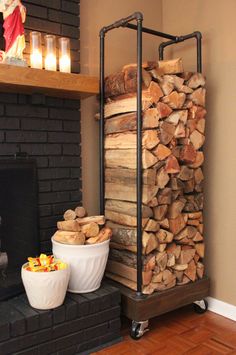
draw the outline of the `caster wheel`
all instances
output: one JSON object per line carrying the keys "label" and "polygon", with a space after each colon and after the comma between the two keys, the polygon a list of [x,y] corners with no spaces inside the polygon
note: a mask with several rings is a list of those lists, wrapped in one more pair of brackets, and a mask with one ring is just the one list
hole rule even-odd
{"label": "caster wheel", "polygon": [[201,314],[205,313],[208,309],[208,303],[204,298],[203,300],[197,301],[193,303],[194,311],[199,314]]}
{"label": "caster wheel", "polygon": [[148,325],[148,321],[139,322],[133,321],[132,320],[132,325],[130,333],[131,338],[135,340],[139,340],[143,335],[143,334],[149,330],[148,328],[147,330]]}

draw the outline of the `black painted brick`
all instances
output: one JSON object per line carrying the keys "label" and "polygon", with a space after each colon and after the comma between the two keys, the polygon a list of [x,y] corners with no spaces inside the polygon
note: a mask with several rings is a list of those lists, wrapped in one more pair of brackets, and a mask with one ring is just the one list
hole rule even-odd
{"label": "black painted brick", "polygon": [[78,27],[79,25],[79,17],[73,14],[66,13],[63,11],[59,11],[51,9],[49,9],[48,14],[48,19],[51,21],[53,21],[61,23]]}
{"label": "black painted brick", "polygon": [[84,330],[84,337],[85,341],[101,336],[107,333],[108,329],[108,323],[106,322],[101,324],[100,324],[89,328]]}
{"label": "black painted brick", "polygon": [[77,120],[80,118],[80,114],[78,110],[74,110],[66,108],[61,109],[57,108],[51,108],[49,111],[49,116],[54,119],[62,119]]}
{"label": "black painted brick", "polygon": [[89,314],[89,304],[88,300],[81,295],[77,294],[69,293],[68,296],[70,298],[76,302],[77,304],[77,315],[78,317],[85,316]]}
{"label": "black painted brick", "polygon": [[40,223],[40,227],[44,229],[49,228],[53,228],[53,227],[55,228],[57,224],[58,218],[58,216],[51,216],[49,217],[41,217],[39,223]]}
{"label": "black painted brick", "polygon": [[4,117],[0,117],[0,129],[19,129],[20,127],[20,123],[19,119],[15,118]]}
{"label": "black painted brick", "polygon": [[62,215],[64,214],[65,210],[69,209],[73,209],[77,207],[78,205],[78,203],[77,202],[73,202],[69,201],[69,202],[61,204],[56,204],[52,206],[53,212],[53,214],[58,215]]}
{"label": "black painted brick", "polygon": [[65,310],[65,317],[66,321],[75,319],[77,316],[77,303],[68,297],[67,296],[64,302]]}
{"label": "black painted brick", "polygon": [[39,169],[38,172],[38,176],[40,180],[58,179],[65,178],[69,178],[70,176],[70,169],[68,168],[51,168],[49,169]]}
{"label": "black painted brick", "polygon": [[39,207],[39,216],[41,217],[46,216],[50,216],[52,213],[52,206],[50,205],[42,205],[40,206]]}
{"label": "black painted brick", "polygon": [[18,311],[24,315],[26,323],[26,331],[30,333],[31,332],[33,332],[39,329],[39,317],[38,313],[34,310],[28,305],[21,300],[20,297],[15,297],[9,301],[9,305],[13,307]]}
{"label": "black painted brick", "polygon": [[46,103],[46,98],[44,94],[33,94],[30,96],[31,100],[31,104],[34,105],[45,105]]}
{"label": "black painted brick", "polygon": [[62,153],[62,149],[60,144],[42,144],[36,143],[34,144],[21,144],[21,150],[28,153],[30,155],[46,155],[44,156],[51,155],[59,155]]}
{"label": "black painted brick", "polygon": [[50,97],[46,97],[46,102],[45,104],[49,107],[53,107],[57,108],[59,107],[63,107],[63,100],[60,98]]}
{"label": "black painted brick", "polygon": [[82,200],[82,192],[80,191],[72,191],[74,192],[70,192],[70,201],[77,201],[77,205],[78,204],[80,203],[78,202]]}
{"label": "black painted brick", "polygon": [[64,121],[63,125],[64,131],[75,132],[73,131],[77,132],[80,132],[80,120],[76,120],[78,121]]}
{"label": "black painted brick", "polygon": [[0,343],[0,354],[13,354],[17,351],[23,350],[33,346],[34,345],[42,343],[51,339],[51,328],[47,328],[49,329],[42,330],[22,336],[19,336],[5,342]]}
{"label": "black painted brick", "polygon": [[0,132],[0,141],[3,142],[4,140],[4,132]]}
{"label": "black painted brick", "polygon": [[48,142],[51,143],[78,143],[80,140],[80,134],[78,133],[60,132],[49,132],[48,135]]}
{"label": "black painted brick", "polygon": [[22,119],[21,122],[21,128],[24,130],[28,130],[47,131],[62,131],[62,121],[57,120],[45,119],[34,119],[30,118],[32,119]]}
{"label": "black painted brick", "polygon": [[109,328],[111,331],[120,330],[121,326],[121,322],[120,317],[117,318],[109,321]]}
{"label": "black painted brick", "polygon": [[76,27],[63,24],[61,26],[61,35],[67,37],[78,39],[79,37],[79,28]]}
{"label": "black painted brick", "polygon": [[51,191],[51,182],[49,181],[40,181],[38,184],[39,193],[40,192],[47,192]]}
{"label": "black painted brick", "polygon": [[66,314],[64,305],[61,306],[56,308],[52,310],[53,320],[53,324],[57,324],[61,323],[65,321],[65,314]]}
{"label": "black painted brick", "polygon": [[61,35],[61,26],[59,23],[51,22],[47,21],[49,20],[45,20],[33,17],[28,17],[27,20],[27,24],[25,27],[26,29],[33,30],[37,30],[43,32],[57,35]]}
{"label": "black painted brick", "polygon": [[31,4],[27,4],[27,16],[32,16],[41,18],[45,18],[46,20],[47,16],[47,12],[48,12],[46,7],[39,6]]}
{"label": "black painted brick", "polygon": [[64,144],[63,147],[63,155],[79,155],[81,150],[80,145],[78,144]]}
{"label": "black painted brick", "polygon": [[77,167],[79,168],[72,168],[70,169],[71,173],[70,174],[71,178],[79,178],[81,175],[81,168]]}
{"label": "black painted brick", "polygon": [[81,163],[81,158],[78,156],[65,156],[67,157],[61,156],[52,156],[54,157],[49,157],[49,167],[53,168],[68,167],[79,167]]}
{"label": "black painted brick", "polygon": [[[3,302],[1,303],[0,304],[0,319],[5,320],[6,325],[9,321],[10,327],[10,335],[13,337],[24,334],[26,330],[25,320],[23,315],[15,309],[14,308],[10,306],[8,302]],[[0,353],[1,355],[1,350]]]}
{"label": "black painted brick", "polygon": [[27,142],[31,143],[32,142],[39,143],[43,143],[47,142],[47,133],[45,132],[27,131],[29,132],[19,131],[7,131],[6,134],[6,142],[14,143],[17,142],[21,143],[20,142],[24,143]]}
{"label": "black painted brick", "polygon": [[62,10],[68,12],[73,13],[71,14],[78,13],[79,9],[79,7],[78,3],[71,2],[67,0],[62,0],[61,7]]}
{"label": "black painted brick", "polygon": [[[40,168],[44,168],[48,167],[48,158],[46,156],[42,157],[44,156],[38,157],[37,156],[35,157],[37,162],[37,167]],[[21,151],[23,151],[22,148]]]}
{"label": "black painted brick", "polygon": [[71,355],[76,354],[76,351],[77,347],[75,344],[74,346],[61,350],[57,352],[57,355]]}
{"label": "black painted brick", "polygon": [[17,95],[8,93],[0,93],[0,102],[7,103],[17,103]]}
{"label": "black painted brick", "polygon": [[60,202],[67,202],[70,200],[70,196],[69,192],[65,192],[64,191],[60,192],[56,192],[42,193],[39,195],[39,204],[57,203]]}
{"label": "black painted brick", "polygon": [[51,238],[54,233],[55,233],[56,229],[56,224],[53,228],[45,229],[41,229],[40,232],[40,239],[43,243],[44,242],[50,241]]}
{"label": "black painted brick", "polygon": [[[1,143],[0,151],[0,155],[3,155],[12,156],[17,152],[18,152],[17,144],[7,144],[3,143],[2,145]],[[1,132],[0,134],[1,136]]]}
{"label": "black painted brick", "polygon": [[0,115],[1,117],[4,113],[4,106],[2,105],[0,105]]}
{"label": "black painted brick", "polygon": [[31,3],[43,6],[50,8],[53,8],[60,9],[61,5],[61,0],[49,0],[51,1],[45,0],[24,0],[25,5],[27,6],[27,3]]}
{"label": "black painted brick", "polygon": [[71,190],[75,190],[80,188],[80,184],[78,179],[74,180],[61,180],[53,181],[52,184],[52,191],[58,191],[65,190],[63,191]]}
{"label": "black painted brick", "polygon": [[12,117],[26,117],[43,118],[47,118],[48,116],[48,109],[45,107],[36,106],[28,105],[8,105],[6,108],[6,115]]}

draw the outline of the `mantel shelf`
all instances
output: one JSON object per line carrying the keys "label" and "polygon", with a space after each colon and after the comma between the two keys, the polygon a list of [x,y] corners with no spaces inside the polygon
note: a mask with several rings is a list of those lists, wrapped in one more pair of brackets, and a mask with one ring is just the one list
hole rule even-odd
{"label": "mantel shelf", "polygon": [[99,88],[99,82],[97,77],[88,76],[88,75],[64,73],[30,68],[26,67],[21,67],[10,65],[0,64],[0,92],[7,92],[29,94],[39,93],[50,96],[74,99],[80,99],[88,97],[92,95],[98,94]]}

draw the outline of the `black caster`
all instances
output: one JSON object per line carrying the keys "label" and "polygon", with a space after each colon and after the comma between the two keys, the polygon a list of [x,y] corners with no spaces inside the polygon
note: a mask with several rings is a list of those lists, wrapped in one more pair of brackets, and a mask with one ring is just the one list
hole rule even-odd
{"label": "black caster", "polygon": [[194,311],[199,314],[201,314],[205,313],[208,309],[208,303],[204,298],[203,300],[197,301],[196,301],[193,303]]}
{"label": "black caster", "polygon": [[143,334],[149,330],[148,327],[148,319],[147,321],[143,321],[139,322],[133,320],[132,323],[132,325],[130,333],[131,338],[135,340],[139,340],[143,335]]}

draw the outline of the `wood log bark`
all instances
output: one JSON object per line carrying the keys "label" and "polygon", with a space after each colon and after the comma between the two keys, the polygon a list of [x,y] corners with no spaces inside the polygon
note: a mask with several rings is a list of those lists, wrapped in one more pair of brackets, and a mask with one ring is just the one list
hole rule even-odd
{"label": "wood log bark", "polygon": [[64,221],[58,221],[57,223],[57,227],[59,230],[66,231],[79,232],[81,229],[80,225],[78,224],[76,220],[66,220]]}
{"label": "wood log bark", "polygon": [[[110,259],[115,261],[120,262],[130,267],[137,268],[137,258],[136,254],[133,253],[125,250],[126,251],[115,250],[117,249],[111,249],[109,255]],[[143,265],[143,271],[146,271],[153,270],[155,266],[155,256],[150,253],[151,254],[142,257]]]}
{"label": "wood log bark", "polygon": [[[106,167],[111,168],[118,168],[120,167],[132,169],[136,169],[136,149],[125,149],[121,152],[118,150],[106,150],[105,155],[105,163]],[[147,169],[152,166],[157,162],[157,158],[148,150],[147,149],[143,149],[142,154],[142,159],[143,169]]]}
{"label": "wood log bark", "polygon": [[[125,213],[120,213],[113,211],[109,210],[105,210],[105,215],[106,219],[110,220],[115,223],[120,224],[121,224],[133,227],[137,226],[137,220],[136,216],[132,216],[124,214]],[[148,220],[148,218],[142,218],[142,226],[144,227],[146,224]]]}
{"label": "wood log bark", "polygon": [[[130,132],[128,131],[124,133],[115,133],[117,134],[108,135],[105,137],[105,141],[104,143],[105,149],[136,149],[137,145],[137,137],[136,132]],[[143,132],[142,137],[142,145],[143,149],[148,149],[150,150],[157,146],[159,142],[158,134],[156,130],[147,130]]]}
{"label": "wood log bark", "polygon": [[82,245],[85,243],[85,235],[81,232],[74,232],[58,230],[54,233],[53,238],[55,241],[63,244]]}
{"label": "wood log bark", "polygon": [[[106,168],[105,171],[105,181],[108,183],[118,183],[124,185],[130,184],[132,185],[136,183],[136,170],[134,169],[120,168]],[[155,169],[144,169],[143,172],[142,177],[142,181],[144,185],[150,185],[154,186],[155,185],[156,173]]]}
{"label": "wood log bark", "polygon": [[[107,271],[120,276],[128,279],[136,283],[137,281],[137,270],[121,263],[116,261],[108,260],[106,268],[106,272]],[[142,276],[143,286],[147,285],[151,282],[152,276],[152,272],[151,270],[149,271],[144,271],[142,274]]]}
{"label": "wood log bark", "polygon": [[[108,210],[120,213],[123,213],[130,216],[137,216],[137,204],[135,203],[128,202],[116,200],[106,200],[105,205],[105,209]],[[153,216],[153,212],[151,208],[147,206],[143,205],[142,206],[142,217],[145,218],[149,218]]]}
{"label": "wood log bark", "polygon": [[[105,198],[108,199],[114,199],[127,201],[136,202],[136,185],[127,185],[111,183],[106,183],[105,188]],[[154,186],[144,185],[143,188],[142,200],[145,205],[154,197],[156,196],[158,190],[158,186]]]}

